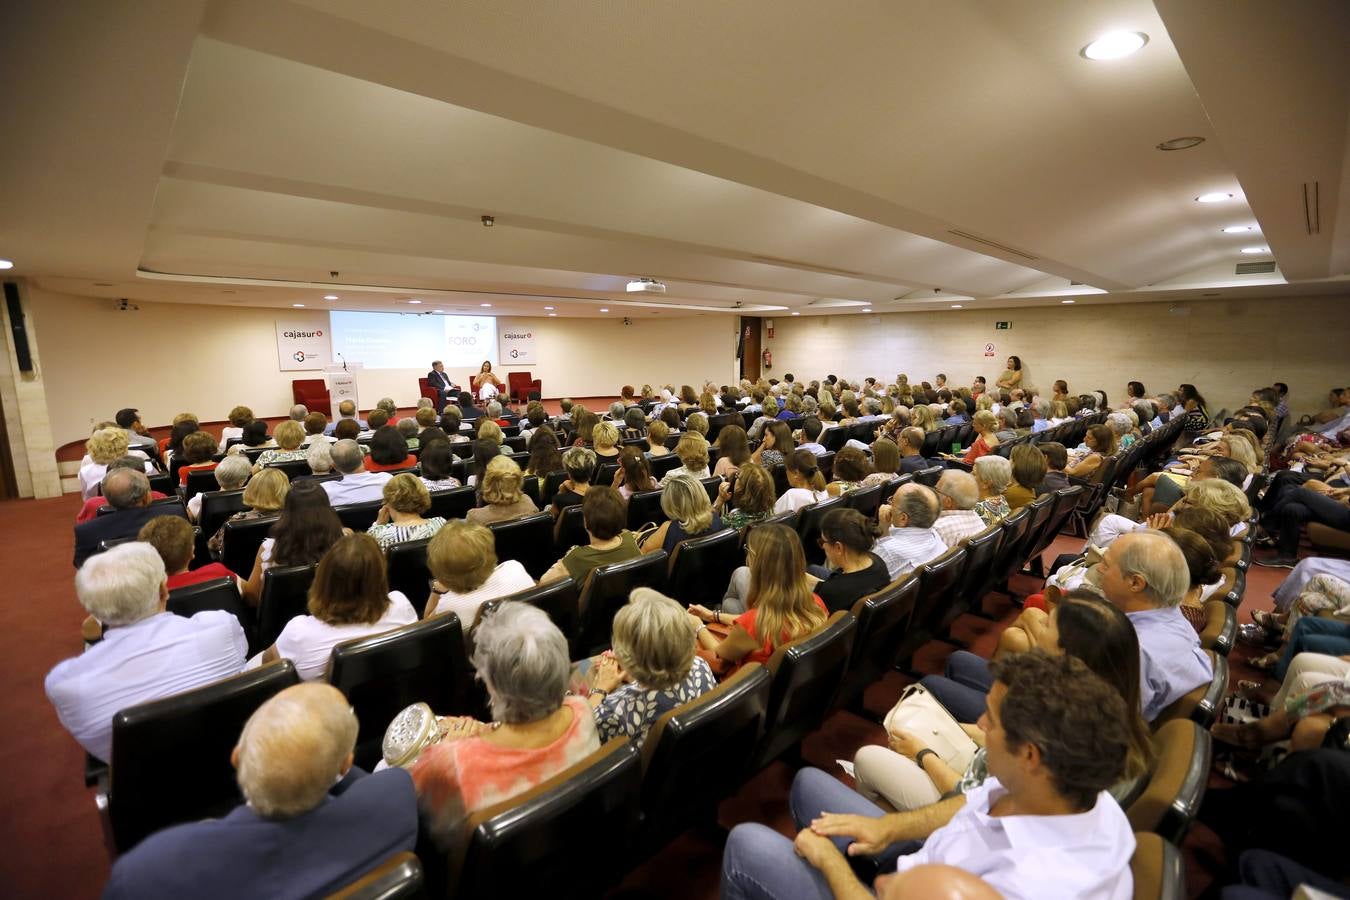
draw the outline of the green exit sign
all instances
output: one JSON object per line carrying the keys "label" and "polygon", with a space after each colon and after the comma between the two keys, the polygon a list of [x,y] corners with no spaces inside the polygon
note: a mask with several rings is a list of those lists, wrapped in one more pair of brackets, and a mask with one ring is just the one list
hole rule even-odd
{"label": "green exit sign", "polygon": [[1006,330],[1010,329],[1011,325],[1011,321],[997,321],[996,324],[996,330]]}

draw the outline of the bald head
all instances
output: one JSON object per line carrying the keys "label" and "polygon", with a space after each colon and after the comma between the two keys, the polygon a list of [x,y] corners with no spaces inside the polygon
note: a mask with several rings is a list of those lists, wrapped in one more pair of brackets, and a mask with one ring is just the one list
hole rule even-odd
{"label": "bald head", "polygon": [[892,524],[901,527],[930,528],[938,518],[941,507],[936,493],[928,487],[911,482],[900,487],[893,496]]}
{"label": "bald head", "polygon": [[1002,895],[978,876],[962,869],[946,865],[928,864],[914,867],[887,878],[879,896],[884,900],[902,900],[920,897],[930,900],[999,900]]}
{"label": "bald head", "polygon": [[343,474],[350,474],[358,471],[363,467],[364,455],[358,442],[350,439],[342,439],[333,444],[331,454],[334,467],[339,472]]}
{"label": "bald head", "polygon": [[317,808],[335,782],[351,768],[358,727],[357,719],[344,695],[331,685],[308,683],[289,687],[265,702],[247,721],[232,756],[239,785],[252,810],[267,819],[290,819]]}
{"label": "bald head", "polygon": [[102,490],[105,498],[112,507],[119,510],[145,506],[151,502],[151,492],[149,480],[143,471],[124,468],[116,468],[108,471],[102,483]]}

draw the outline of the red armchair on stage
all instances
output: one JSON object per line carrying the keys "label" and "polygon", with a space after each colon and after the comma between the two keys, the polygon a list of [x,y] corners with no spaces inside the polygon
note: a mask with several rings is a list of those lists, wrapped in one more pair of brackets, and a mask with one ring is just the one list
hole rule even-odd
{"label": "red armchair on stage", "polygon": [[424,377],[418,379],[419,389],[419,398],[427,398],[433,401],[433,404],[439,404],[440,397],[438,391],[430,387],[428,378]]}
{"label": "red armchair on stage", "polygon": [[305,405],[309,410],[321,412],[327,415],[331,405],[330,395],[324,379],[298,379],[292,381],[293,403]]}
{"label": "red armchair on stage", "polygon": [[531,393],[537,393],[542,397],[541,381],[537,379],[532,379],[529,372],[509,372],[508,377],[508,389],[509,395],[516,403],[522,403],[527,401]]}

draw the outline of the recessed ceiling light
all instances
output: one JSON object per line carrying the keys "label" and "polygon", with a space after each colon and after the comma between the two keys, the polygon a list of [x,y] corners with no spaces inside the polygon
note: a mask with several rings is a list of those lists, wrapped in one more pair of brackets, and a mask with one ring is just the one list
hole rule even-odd
{"label": "recessed ceiling light", "polygon": [[409,299],[407,302],[414,305],[421,304],[423,301],[419,299]]}
{"label": "recessed ceiling light", "polygon": [[546,306],[543,308],[547,311],[551,311],[555,309],[555,307],[553,306]]}
{"label": "recessed ceiling light", "polygon": [[1193,148],[1204,142],[1205,138],[1197,136],[1185,136],[1164,141],[1156,145],[1156,149],[1166,152],[1176,151]]}
{"label": "recessed ceiling light", "polygon": [[963,308],[963,306],[959,304],[954,304],[950,307],[954,309],[959,309]]}
{"label": "recessed ceiling light", "polygon": [[490,303],[480,303],[480,307],[487,308],[489,308],[493,305]]}
{"label": "recessed ceiling light", "polygon": [[604,313],[608,313],[610,309],[606,308],[601,308],[600,307],[599,312]]}
{"label": "recessed ceiling light", "polygon": [[1066,299],[1061,301],[1062,304],[1073,304],[1077,302],[1073,299]]}
{"label": "recessed ceiling light", "polygon": [[1250,225],[1243,225],[1239,226],[1231,226],[1223,228],[1222,231],[1229,234],[1242,233],[1249,232],[1255,230],[1255,227]]}
{"label": "recessed ceiling light", "polygon": [[1251,255],[1266,254],[1270,253],[1269,247],[1259,246],[1253,247],[1245,247],[1240,251],[1244,254]]}
{"label": "recessed ceiling light", "polygon": [[799,312],[792,312],[791,315],[794,316],[799,316],[802,314]]}
{"label": "recessed ceiling light", "polygon": [[11,260],[5,259],[0,259],[0,270],[7,270],[13,268],[14,264]]}
{"label": "recessed ceiling light", "polygon": [[1233,194],[1224,192],[1211,192],[1196,197],[1195,200],[1202,203],[1215,203],[1224,201],[1232,198]]}
{"label": "recessed ceiling light", "polygon": [[869,308],[865,308],[861,310],[863,311],[861,312],[867,313],[871,313],[873,309]]}
{"label": "recessed ceiling light", "polygon": [[1083,48],[1080,52],[1085,58],[1098,61],[1118,59],[1133,54],[1145,46],[1150,38],[1142,32],[1116,31],[1104,34]]}
{"label": "recessed ceiling light", "polygon": [[295,308],[303,308],[305,304],[299,303],[295,303],[291,305]]}
{"label": "recessed ceiling light", "polygon": [[324,295],[323,300],[334,301],[339,300],[339,296],[334,294],[327,294],[329,295]]}
{"label": "recessed ceiling light", "polygon": [[555,313],[549,313],[549,316],[552,317],[556,317],[557,315],[556,311]]}

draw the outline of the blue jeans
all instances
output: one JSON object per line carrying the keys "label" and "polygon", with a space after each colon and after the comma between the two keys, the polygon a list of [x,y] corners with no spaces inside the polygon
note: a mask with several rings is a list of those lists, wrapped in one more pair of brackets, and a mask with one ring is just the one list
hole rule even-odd
{"label": "blue jeans", "polygon": [[[796,854],[792,840],[762,824],[747,823],[736,826],[730,833],[724,852],[720,896],[726,900],[789,898],[793,900],[832,900],[832,893],[820,872]],[[796,774],[790,793],[790,806],[797,829],[804,828],[824,811],[880,818],[885,814],[883,810],[823,771],[807,767]],[[903,852],[912,852],[920,845],[916,842],[907,842],[890,847],[877,857],[882,871],[893,870],[895,859]],[[834,838],[837,847],[846,854],[849,842],[847,838]]]}
{"label": "blue jeans", "polygon": [[1276,667],[1274,677],[1282,682],[1292,661],[1299,652],[1312,652],[1335,656],[1350,654],[1350,623],[1317,617],[1303,616],[1296,622]]}
{"label": "blue jeans", "polygon": [[1334,879],[1324,876],[1293,860],[1267,850],[1251,849],[1243,852],[1239,860],[1241,884],[1224,888],[1221,895],[1224,900],[1282,900],[1291,896],[1300,884],[1306,884],[1337,897],[1350,897],[1350,887]]}
{"label": "blue jeans", "polygon": [[946,663],[943,676],[925,676],[920,683],[960,722],[970,724],[976,723],[984,712],[988,693],[992,686],[993,681],[989,673],[988,660],[967,651],[959,650],[951,654]]}

